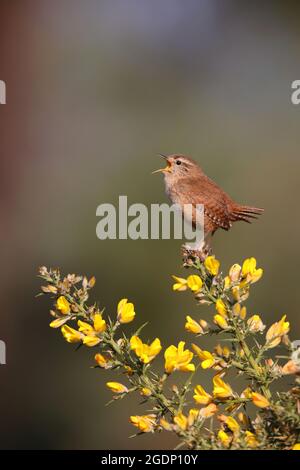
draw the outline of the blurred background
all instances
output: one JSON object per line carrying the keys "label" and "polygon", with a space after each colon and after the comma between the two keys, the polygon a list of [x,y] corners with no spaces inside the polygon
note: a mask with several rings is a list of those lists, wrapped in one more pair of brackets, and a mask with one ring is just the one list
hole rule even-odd
{"label": "blurred background", "polygon": [[[117,203],[119,194],[127,194],[129,204],[166,202],[162,177],[150,173],[162,164],[156,153],[184,153],[193,156],[208,174],[239,202],[266,208],[263,217],[252,225],[236,224],[230,232],[219,231],[214,238],[214,250],[224,270],[250,256],[255,256],[266,272],[262,281],[253,288],[247,311],[261,314],[268,325],[286,313],[292,325],[291,339],[300,339],[300,324],[297,302],[299,283],[299,182],[300,106],[291,105],[291,82],[300,78],[300,2],[253,2],[205,0],[114,0],[2,1],[0,8],[0,78],[7,83],[7,105],[0,106],[1,198],[1,291],[0,338],[7,344],[7,366],[1,366],[0,443],[2,448],[102,449],[173,448],[176,442],[167,434],[127,439],[135,431],[128,421],[129,414],[142,414],[135,397],[104,407],[111,395],[104,385],[110,375],[90,368],[94,351],[86,348],[78,352],[64,341],[59,332],[49,329],[49,298],[35,298],[41,283],[36,277],[38,265],[60,266],[63,271],[95,275],[97,279],[94,296],[111,315],[115,314],[117,300],[126,296],[135,303],[137,315],[135,325],[150,321],[143,338],[160,336],[164,347],[181,339],[192,340],[183,329],[185,314],[209,319],[212,310],[196,306],[191,296],[171,293],[171,274],[182,274],[179,241],[153,240],[101,241],[96,238],[96,207],[103,202]],[[199,382],[210,388],[211,372],[199,372]],[[202,346],[210,348],[210,341],[205,339]]]}

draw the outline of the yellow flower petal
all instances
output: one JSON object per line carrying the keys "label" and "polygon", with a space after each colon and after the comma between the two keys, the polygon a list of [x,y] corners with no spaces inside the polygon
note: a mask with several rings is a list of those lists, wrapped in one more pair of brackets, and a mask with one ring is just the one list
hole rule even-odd
{"label": "yellow flower petal", "polygon": [[187,372],[191,372],[195,370],[195,366],[191,362],[193,358],[193,353],[187,349],[185,351],[184,348],[185,342],[181,341],[176,348],[173,344],[167,348],[164,355],[165,359],[165,369],[168,374],[176,370]]}
{"label": "yellow flower petal", "polygon": [[285,322],[286,316],[287,315],[284,315],[279,322],[274,323],[268,330],[266,334],[266,337],[267,345],[269,349],[275,347],[280,344],[282,337],[282,336],[286,335],[289,331],[290,326],[289,322]]}
{"label": "yellow flower petal", "polygon": [[99,367],[104,368],[108,368],[109,364],[109,358],[99,353],[97,353],[94,358],[97,363]]}
{"label": "yellow flower petal", "polygon": [[142,396],[144,396],[148,397],[152,395],[152,393],[150,389],[146,387],[144,387],[140,390],[142,391],[140,392]]}
{"label": "yellow flower petal", "polygon": [[254,405],[260,408],[266,408],[270,406],[270,404],[267,398],[260,394],[256,392],[253,392],[251,396],[252,401]]}
{"label": "yellow flower petal", "polygon": [[225,304],[223,300],[221,299],[219,299],[216,301],[216,305],[215,305],[217,313],[224,317],[227,317],[227,309]]}
{"label": "yellow flower petal", "polygon": [[226,424],[230,430],[234,433],[238,433],[240,431],[240,427],[238,423],[233,417],[229,416],[227,416],[225,422]]}
{"label": "yellow flower petal", "polygon": [[246,278],[247,274],[252,274],[255,272],[257,263],[255,258],[253,257],[245,260],[242,266],[242,276]]}
{"label": "yellow flower petal", "polygon": [[180,429],[184,431],[187,429],[188,425],[188,420],[186,416],[181,412],[176,416],[174,418],[174,422]]}
{"label": "yellow flower petal", "polygon": [[128,392],[128,390],[126,386],[118,382],[107,382],[106,385],[112,392],[117,394],[126,393]]}
{"label": "yellow flower petal", "polygon": [[186,318],[185,329],[190,332],[196,334],[202,334],[203,332],[203,330],[200,324],[189,316],[186,316]]}
{"label": "yellow flower petal", "polygon": [[214,388],[213,391],[213,397],[222,399],[224,398],[228,398],[233,395],[232,389],[231,388],[229,384],[224,382],[219,376],[215,376],[213,379]]}
{"label": "yellow flower petal", "polygon": [[199,409],[197,409],[193,408],[189,410],[188,417],[188,427],[193,425],[197,419],[199,415]]}
{"label": "yellow flower petal", "polygon": [[67,342],[71,343],[75,343],[80,342],[83,338],[84,336],[78,331],[74,329],[67,325],[63,325],[61,329],[61,331],[63,335]]}
{"label": "yellow flower petal", "polygon": [[174,428],[172,426],[166,419],[162,418],[160,420],[160,424],[164,430],[165,429],[166,431],[170,431]]}
{"label": "yellow flower petal", "polygon": [[230,443],[231,443],[232,439],[225,431],[221,430],[218,433],[218,438],[221,442],[224,447],[229,447]]}
{"label": "yellow flower petal", "polygon": [[211,395],[207,393],[201,385],[197,385],[194,389],[194,393],[193,397],[196,403],[199,404],[204,405],[208,405],[212,400],[212,399]]}
{"label": "yellow flower petal", "polygon": [[194,292],[197,292],[201,290],[203,284],[201,278],[197,275],[189,275],[187,279],[187,284],[190,289]]}
{"label": "yellow flower petal", "polygon": [[93,326],[86,322],[79,320],[78,321],[79,331],[84,333],[85,334],[95,333],[94,332]]}
{"label": "yellow flower petal", "polygon": [[195,352],[198,356],[201,361],[201,367],[204,369],[211,368],[215,363],[215,359],[213,355],[208,351],[203,350],[196,345],[194,344],[192,344],[192,346]]}
{"label": "yellow flower petal", "polygon": [[67,299],[63,296],[60,296],[57,300],[57,301],[56,305],[58,310],[63,314],[68,314],[70,311],[70,304]]}
{"label": "yellow flower petal", "polygon": [[183,291],[187,290],[188,286],[187,285],[187,280],[183,278],[172,275],[173,279],[176,281],[173,285],[173,290],[176,291]]}
{"label": "yellow flower petal", "polygon": [[214,256],[209,256],[205,259],[204,264],[207,270],[211,275],[215,276],[217,275],[219,271],[220,263],[218,260],[216,260]]}
{"label": "yellow flower petal", "polygon": [[102,315],[100,313],[96,313],[94,316],[93,320],[94,324],[94,330],[99,333],[104,332],[106,329],[106,324],[105,320],[102,319]]}
{"label": "yellow flower petal", "polygon": [[130,416],[130,422],[135,426],[142,432],[144,433],[153,432],[155,427],[155,415],[151,414],[151,415],[134,416]]}
{"label": "yellow flower petal", "polygon": [[214,323],[215,323],[222,329],[227,329],[229,326],[225,318],[222,316],[218,314],[214,316]]}
{"label": "yellow flower petal", "polygon": [[52,328],[57,328],[61,326],[65,323],[67,322],[70,317],[59,317],[61,318],[57,318],[50,323],[49,326]]}
{"label": "yellow flower petal", "polygon": [[160,340],[157,338],[149,345],[143,343],[138,336],[133,336],[130,340],[130,344],[131,348],[136,354],[143,363],[147,364],[150,362],[158,355],[162,348],[161,345]]}
{"label": "yellow flower petal", "polygon": [[245,434],[245,441],[249,448],[254,448],[258,447],[259,444],[256,438],[255,434],[249,431],[246,431]]}
{"label": "yellow flower petal", "polygon": [[84,336],[83,340],[83,344],[89,347],[91,347],[95,346],[100,343],[101,339],[96,336]]}
{"label": "yellow flower petal", "polygon": [[249,328],[249,332],[250,331],[253,333],[260,332],[264,330],[265,326],[262,321],[259,315],[253,315],[248,319],[247,324]]}
{"label": "yellow flower petal", "polygon": [[133,303],[128,303],[128,299],[123,299],[118,303],[117,312],[117,317],[119,322],[122,323],[128,323],[134,320],[135,314],[134,307]]}

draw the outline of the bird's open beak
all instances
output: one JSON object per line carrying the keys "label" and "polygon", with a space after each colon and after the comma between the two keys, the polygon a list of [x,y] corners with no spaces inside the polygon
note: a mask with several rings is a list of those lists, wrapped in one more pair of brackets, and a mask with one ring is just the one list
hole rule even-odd
{"label": "bird's open beak", "polygon": [[168,160],[168,157],[162,154],[160,154],[158,155],[162,157],[162,158],[166,160],[167,164],[168,165],[164,168],[153,171],[152,174],[154,174],[160,172],[166,173],[171,172],[171,164]]}

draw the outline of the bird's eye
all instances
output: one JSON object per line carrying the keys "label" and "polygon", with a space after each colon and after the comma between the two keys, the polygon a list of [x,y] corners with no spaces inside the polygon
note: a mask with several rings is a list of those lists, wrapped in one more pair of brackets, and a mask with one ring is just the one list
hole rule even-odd
{"label": "bird's eye", "polygon": [[180,160],[176,160],[176,163],[177,165],[181,165],[181,161]]}

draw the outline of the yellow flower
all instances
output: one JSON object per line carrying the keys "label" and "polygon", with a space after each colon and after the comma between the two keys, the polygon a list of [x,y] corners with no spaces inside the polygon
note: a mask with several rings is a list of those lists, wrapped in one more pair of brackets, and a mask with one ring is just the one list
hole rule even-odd
{"label": "yellow flower", "polygon": [[228,276],[227,275],[224,279],[224,288],[227,289],[230,287],[231,283],[230,277]]}
{"label": "yellow flower", "polygon": [[203,330],[201,326],[197,321],[193,320],[190,316],[186,316],[186,320],[185,327],[186,330],[192,333],[198,334],[202,334],[203,332]]}
{"label": "yellow flower", "polygon": [[255,436],[256,435],[249,431],[246,431],[245,434],[245,441],[248,446],[248,447],[252,448],[256,448],[259,444]]}
{"label": "yellow flower", "polygon": [[184,350],[185,342],[180,341],[177,347],[173,345],[169,346],[166,350],[164,355],[165,359],[165,369],[168,374],[176,370],[187,372],[191,372],[195,371],[195,365],[190,363],[193,358],[193,354],[189,349]]}
{"label": "yellow flower", "polygon": [[235,264],[230,268],[229,273],[229,277],[231,281],[232,282],[234,283],[238,281],[240,277],[242,268],[241,267],[239,264]]}
{"label": "yellow flower", "polygon": [[253,391],[252,393],[252,391],[250,387],[247,387],[247,388],[243,390],[241,394],[241,398],[251,399]]}
{"label": "yellow flower", "polygon": [[79,331],[86,335],[92,334],[94,333],[94,329],[92,325],[88,323],[81,320],[77,320],[79,321],[77,323],[79,327]]}
{"label": "yellow flower", "polygon": [[57,300],[57,301],[56,305],[58,310],[63,314],[68,314],[70,311],[70,304],[67,299],[63,296],[60,296]]}
{"label": "yellow flower", "polygon": [[221,442],[224,447],[228,447],[230,444],[232,439],[225,431],[221,430],[218,433],[218,438]]}
{"label": "yellow flower", "polygon": [[240,316],[241,319],[245,319],[246,317],[247,311],[245,306],[243,307],[242,308],[239,302],[235,303],[232,309],[234,315],[236,316]]}
{"label": "yellow flower", "polygon": [[255,258],[252,257],[245,260],[242,267],[242,274],[243,278],[245,278],[246,282],[254,283],[258,281],[262,276],[263,275],[263,271],[261,268],[257,269],[256,266],[257,263]]}
{"label": "yellow flower", "polygon": [[233,395],[233,392],[229,384],[225,383],[219,376],[215,376],[213,379],[214,388],[213,389],[213,396],[220,399],[227,398]]}
{"label": "yellow flower", "polygon": [[238,302],[239,302],[241,297],[240,294],[240,290],[239,286],[237,286],[232,288],[232,294],[234,299]]}
{"label": "yellow flower", "polygon": [[217,313],[224,317],[227,317],[227,311],[226,306],[222,299],[218,299],[216,302],[216,309]]}
{"label": "yellow flower", "polygon": [[187,279],[187,284],[190,289],[194,292],[198,292],[202,287],[202,283],[203,285],[201,278],[197,275],[189,275]]}
{"label": "yellow flower", "polygon": [[224,317],[218,314],[214,316],[214,322],[222,329],[227,329],[229,325]]}
{"label": "yellow flower", "polygon": [[200,410],[193,408],[189,410],[188,419],[188,426],[192,426],[197,419],[199,415],[199,411]]}
{"label": "yellow flower", "polygon": [[109,369],[109,358],[99,353],[97,353],[94,358],[97,363],[99,367],[107,369],[108,367]]}
{"label": "yellow flower", "polygon": [[199,413],[202,418],[206,419],[211,417],[216,413],[218,409],[216,405],[214,403],[210,403],[209,405],[205,407],[200,409]]}
{"label": "yellow flower", "polygon": [[180,429],[184,431],[187,429],[188,425],[188,418],[181,412],[179,412],[174,418],[174,422]]}
{"label": "yellow flower", "polygon": [[283,336],[289,332],[289,322],[285,322],[286,316],[287,315],[284,315],[279,322],[274,323],[268,330],[266,334],[266,339],[268,348],[272,348],[275,347],[280,344],[282,337]]}
{"label": "yellow flower", "polygon": [[245,277],[249,274],[252,274],[256,269],[256,265],[257,263],[255,258],[253,257],[247,259],[243,262],[242,269],[242,276]]}
{"label": "yellow flower", "polygon": [[131,348],[136,354],[143,363],[147,364],[150,362],[158,355],[162,348],[161,345],[160,341],[157,337],[150,345],[144,344],[138,336],[132,336],[130,340],[130,344]]}
{"label": "yellow flower", "polygon": [[78,321],[79,331],[80,331],[87,335],[91,335],[104,332],[106,329],[106,324],[105,320],[102,319],[102,315],[100,313],[96,313],[94,316],[93,321],[93,326],[90,324],[86,322],[79,320]]}
{"label": "yellow flower", "polygon": [[232,308],[232,311],[235,316],[239,316],[240,315],[241,307],[241,306],[238,302],[234,304]]}
{"label": "yellow flower", "polygon": [[292,450],[300,450],[300,443],[296,443],[292,448]]}
{"label": "yellow flower", "polygon": [[222,347],[220,344],[217,344],[216,348],[215,346],[215,351],[218,356],[222,356],[226,358],[227,359],[230,355],[230,349],[226,346]]}
{"label": "yellow flower", "polygon": [[201,349],[201,348],[194,344],[192,344],[192,346],[195,352],[198,356],[201,361],[201,367],[204,369],[211,368],[215,363],[215,359],[213,355],[208,351],[205,351]]}
{"label": "yellow flower", "polygon": [[105,320],[102,319],[102,316],[99,312],[95,314],[93,319],[94,329],[97,333],[101,333],[105,331],[106,329],[106,324]]}
{"label": "yellow flower", "polygon": [[93,326],[85,321],[78,320],[79,331],[85,335],[83,339],[83,343],[87,346],[92,347],[98,344],[101,340],[98,335],[102,333],[106,330],[106,322],[102,319],[102,315],[99,313],[95,313],[93,320]]}
{"label": "yellow flower", "polygon": [[172,275],[173,279],[176,281],[173,285],[173,290],[176,291],[183,291],[187,290],[188,286],[187,284],[187,280],[183,278]]}
{"label": "yellow flower", "polygon": [[138,416],[139,415],[134,416],[130,416],[130,422],[140,430],[141,432],[145,433],[149,432],[153,432],[155,427],[155,415],[151,414],[150,415],[146,415]]}
{"label": "yellow flower", "polygon": [[196,403],[199,404],[203,405],[207,405],[211,402],[212,398],[203,388],[201,385],[197,385],[194,389],[194,393],[193,397]]}
{"label": "yellow flower", "polygon": [[146,387],[144,387],[140,390],[142,391],[140,392],[142,396],[148,397],[152,395],[152,393],[150,389]]}
{"label": "yellow flower", "polygon": [[221,415],[217,417],[219,420],[225,423],[230,430],[231,431],[236,434],[237,432],[238,434],[240,430],[240,426],[238,423],[232,416]]}
{"label": "yellow flower", "polygon": [[84,336],[83,340],[83,344],[89,347],[93,347],[97,345],[101,340],[101,339],[94,335],[90,335],[92,336]]}
{"label": "yellow flower", "polygon": [[254,392],[251,394],[251,398],[254,405],[260,408],[266,408],[270,406],[270,404],[267,398],[260,394],[256,392]]}
{"label": "yellow flower", "polygon": [[52,328],[58,328],[68,321],[69,317],[67,316],[63,317],[61,317],[57,318],[50,323],[49,326]]}
{"label": "yellow flower", "polygon": [[245,320],[243,319],[245,319],[247,314],[247,310],[245,306],[243,306],[240,311],[240,315],[241,319]]}
{"label": "yellow flower", "polygon": [[214,256],[209,256],[205,259],[204,263],[207,270],[211,275],[215,276],[217,275],[219,271],[220,263],[218,260],[216,260]]}
{"label": "yellow flower", "polygon": [[265,328],[265,326],[262,321],[259,315],[253,315],[248,319],[247,324],[249,328],[249,332],[250,331],[253,333],[260,332],[264,330]]}
{"label": "yellow flower", "polygon": [[172,426],[166,419],[162,418],[161,417],[160,422],[159,422],[163,429],[167,430],[165,431],[170,431],[172,430]]}
{"label": "yellow flower", "polygon": [[107,382],[106,385],[112,392],[117,394],[128,393],[128,388],[122,384],[118,382]]}
{"label": "yellow flower", "polygon": [[118,304],[117,311],[117,318],[120,323],[128,323],[134,320],[135,314],[134,307],[133,303],[128,303],[128,299],[124,298],[125,299],[120,300]]}
{"label": "yellow flower", "polygon": [[81,341],[84,337],[85,336],[78,331],[74,329],[67,325],[63,325],[65,326],[62,326],[61,331],[63,335],[67,342],[72,343],[76,343]]}

